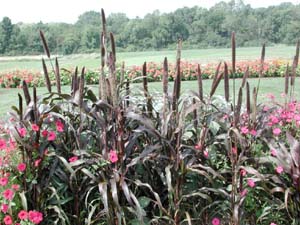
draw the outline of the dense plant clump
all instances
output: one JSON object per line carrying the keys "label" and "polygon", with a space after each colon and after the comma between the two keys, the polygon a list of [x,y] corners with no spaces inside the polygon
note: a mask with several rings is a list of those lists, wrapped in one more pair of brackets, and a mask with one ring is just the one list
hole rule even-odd
{"label": "dense plant clump", "polygon": [[[35,86],[31,95],[26,81],[21,82],[24,96],[19,95],[19,105],[10,113],[11,118],[4,128],[5,137],[0,139],[0,148],[5,150],[1,161],[0,195],[6,205],[1,211],[0,218],[4,224],[66,224],[70,225],[95,224],[117,225],[122,224],[149,224],[246,225],[259,224],[263,225],[300,224],[300,145],[299,141],[300,105],[293,97],[299,56],[299,42],[291,69],[287,69],[285,75],[285,90],[282,101],[277,101],[271,96],[272,101],[267,105],[257,103],[257,95],[261,78],[264,74],[265,64],[265,46],[259,62],[259,82],[252,92],[248,81],[248,69],[243,75],[243,82],[237,94],[229,89],[229,81],[235,83],[238,71],[235,53],[235,33],[232,34],[232,61],[231,66],[224,61],[217,66],[209,95],[203,96],[202,72],[199,64],[195,70],[199,90],[181,98],[181,79],[183,75],[181,57],[181,39],[178,43],[173,89],[168,83],[171,75],[168,61],[165,57],[162,70],[163,91],[158,99],[148,91],[149,69],[147,63],[143,65],[137,78],[141,80],[142,92],[133,96],[132,80],[126,79],[124,73],[117,77],[115,44],[113,34],[107,34],[104,12],[102,10],[101,63],[98,94],[94,94],[86,85],[86,68],[71,73],[71,93],[62,93],[61,88],[62,83],[60,67],[56,58],[52,79],[43,59],[44,78],[48,93],[38,97]],[[215,90],[224,78],[224,97],[215,96]],[[48,60],[52,60],[46,41],[41,31],[42,41]],[[51,83],[54,78],[56,86],[55,92]],[[242,105],[244,94],[246,101]]]}
{"label": "dense plant clump", "polygon": [[[17,71],[5,72],[0,73],[0,85],[4,88],[9,88],[22,87],[22,80],[25,80],[28,86],[31,87],[35,86],[38,87],[45,85],[43,72],[33,72],[25,70],[24,71],[16,70]],[[285,76],[287,60],[271,60],[264,62],[264,77],[283,77]],[[236,63],[236,71],[235,76],[238,78],[242,78],[245,72],[249,71],[249,78],[259,77],[260,65],[258,61],[240,61]],[[116,71],[117,79],[120,79],[122,72],[125,79],[129,79],[131,80],[136,78],[142,76],[142,66],[133,66],[122,69],[122,66],[117,66]],[[197,80],[197,63],[192,63],[185,61],[181,61],[181,71],[182,75],[181,80]],[[163,76],[163,65],[157,63],[151,62],[147,64],[147,76],[149,82],[157,81],[161,81]],[[202,79],[212,79],[215,75],[215,70],[219,64],[214,63],[210,63],[202,66]],[[87,85],[99,84],[99,75],[100,71],[86,70],[85,75],[85,81]],[[67,69],[61,71],[60,76],[62,85],[70,85],[72,75],[75,69],[65,70]],[[173,81],[176,76],[176,65],[169,62],[168,67],[169,81]],[[50,76],[52,85],[55,85],[55,73],[51,71]],[[141,80],[135,80],[135,82],[141,82]],[[230,70],[232,65],[228,65]],[[299,67],[297,72],[299,73]]]}

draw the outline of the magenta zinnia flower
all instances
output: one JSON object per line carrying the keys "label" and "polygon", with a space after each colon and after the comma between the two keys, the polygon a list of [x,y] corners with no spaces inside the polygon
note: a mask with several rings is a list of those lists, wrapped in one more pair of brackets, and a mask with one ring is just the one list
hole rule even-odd
{"label": "magenta zinnia flower", "polygon": [[28,216],[29,220],[35,224],[39,224],[43,219],[43,214],[41,212],[35,211],[29,211]]}
{"label": "magenta zinnia flower", "polygon": [[279,128],[275,128],[273,129],[273,133],[276,137],[277,136],[281,133],[281,129]]}
{"label": "magenta zinnia flower", "polygon": [[64,128],[64,124],[59,120],[57,120],[56,123],[56,128],[58,132],[63,132]]}
{"label": "magenta zinnia flower", "polygon": [[118,160],[118,156],[116,151],[112,150],[110,150],[109,155],[109,160],[113,163],[117,162]]}
{"label": "magenta zinnia flower", "polygon": [[48,141],[54,141],[56,139],[56,135],[55,132],[51,131],[50,130],[48,137]]}
{"label": "magenta zinnia flower", "polygon": [[244,126],[245,127],[241,127],[241,133],[244,134],[248,134],[249,133],[249,129],[248,128]]}
{"label": "magenta zinnia flower", "polygon": [[220,223],[220,219],[216,217],[212,219],[212,225],[219,225]]}
{"label": "magenta zinnia flower", "polygon": [[284,170],[282,166],[277,166],[276,168],[276,172],[279,174],[281,174]]}
{"label": "magenta zinnia flower", "polygon": [[23,137],[21,138],[25,137],[25,136],[27,132],[25,128],[19,128],[18,130],[20,137]]}
{"label": "magenta zinnia flower", "polygon": [[278,156],[277,155],[277,151],[275,149],[271,149],[271,155],[274,157]]}
{"label": "magenta zinnia flower", "polygon": [[69,158],[69,162],[74,162],[78,160],[78,157],[76,156],[72,156],[74,157]]}
{"label": "magenta zinnia flower", "polygon": [[28,218],[28,214],[27,211],[23,210],[21,210],[18,214],[18,218],[21,220],[26,220]]}
{"label": "magenta zinnia flower", "polygon": [[43,130],[41,133],[43,137],[47,137],[48,135],[48,131],[47,130]]}
{"label": "magenta zinnia flower", "polygon": [[8,182],[8,178],[6,177],[2,177],[4,178],[0,178],[0,185],[2,186],[6,186]]}
{"label": "magenta zinnia flower", "polygon": [[255,183],[253,179],[248,179],[247,183],[249,187],[253,188],[255,185]]}
{"label": "magenta zinnia flower", "polygon": [[35,132],[39,131],[39,126],[35,124],[31,124],[33,125],[31,126],[33,131],[37,131]]}
{"label": "magenta zinnia flower", "polygon": [[22,163],[18,164],[17,168],[19,172],[24,172],[26,169],[26,164],[25,163]]}
{"label": "magenta zinnia flower", "polygon": [[4,198],[7,200],[12,200],[14,195],[14,193],[11,189],[7,189],[2,193]]}
{"label": "magenta zinnia flower", "polygon": [[3,203],[1,206],[1,210],[4,214],[5,213],[7,212],[9,207],[8,206],[8,205]]}
{"label": "magenta zinnia flower", "polygon": [[5,149],[6,147],[6,141],[4,139],[0,139],[0,149]]}
{"label": "magenta zinnia flower", "polygon": [[12,216],[6,215],[3,220],[4,224],[7,225],[12,225],[13,223],[13,221],[11,217]]}

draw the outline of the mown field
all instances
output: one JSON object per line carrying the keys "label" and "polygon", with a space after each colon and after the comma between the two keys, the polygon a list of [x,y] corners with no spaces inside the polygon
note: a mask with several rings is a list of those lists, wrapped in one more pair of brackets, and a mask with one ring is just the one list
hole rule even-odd
{"label": "mown field", "polygon": [[[120,64],[123,60],[127,66],[138,65],[142,65],[143,62],[163,62],[164,57],[168,57],[170,62],[175,62],[176,52],[175,50],[173,51],[158,51],[136,52],[127,52],[117,53],[117,60]],[[225,48],[218,49],[206,49],[184,50],[182,52],[182,60],[203,63],[215,62],[222,60],[230,61],[231,55],[231,49]],[[42,70],[41,61],[41,56],[36,56],[32,57],[26,56],[28,57],[0,57],[0,72],[16,70],[18,69],[23,70],[33,70],[38,71]],[[84,66],[91,70],[99,68],[100,63],[100,51],[99,53],[71,55],[67,56],[59,56],[59,61],[62,68],[73,68],[76,66],[82,67]],[[295,51],[295,46],[289,46],[279,45],[281,46],[266,47],[266,59],[292,59]],[[261,48],[259,47],[250,47],[248,48],[237,48],[237,60],[252,60],[260,58]]]}

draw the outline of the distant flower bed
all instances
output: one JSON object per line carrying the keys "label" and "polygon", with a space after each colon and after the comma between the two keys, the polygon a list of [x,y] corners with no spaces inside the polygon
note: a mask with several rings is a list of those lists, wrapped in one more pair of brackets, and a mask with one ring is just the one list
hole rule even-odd
{"label": "distant flower bed", "polygon": [[[272,60],[264,62],[263,72],[263,76],[268,77],[283,77],[285,74],[287,62],[286,60]],[[237,62],[236,67],[236,77],[241,78],[244,74],[249,66],[249,77],[258,77],[261,68],[260,65],[260,61],[256,60],[254,61],[241,61]],[[198,63],[193,63],[185,61],[181,63],[181,71],[183,80],[197,80],[197,71]],[[155,81],[161,80],[163,72],[163,68],[161,64],[151,62],[147,64],[147,75]],[[209,79],[214,77],[218,63],[209,63],[204,65],[200,65],[202,77],[204,79]],[[126,72],[127,78],[135,78],[141,76],[142,66],[133,66]],[[169,72],[169,80],[173,80],[176,75],[176,69],[175,64],[170,63],[168,66]],[[229,62],[228,66],[231,71],[231,65]]]}
{"label": "distant flower bed", "polygon": [[[42,72],[34,72],[26,70],[17,70],[13,71],[0,73],[0,86],[3,88],[17,88],[21,87],[21,81],[25,80],[29,86],[44,86],[44,78]],[[264,63],[263,72],[263,77],[283,77],[286,70],[287,61],[283,60],[271,60]],[[260,70],[260,62],[256,60],[257,61],[241,61],[236,64],[236,77],[241,78],[249,66],[249,77],[258,77]],[[197,70],[198,64],[194,62],[183,61],[181,65],[182,80],[197,80]],[[150,81],[159,81],[162,79],[163,67],[161,63],[148,62],[147,65],[147,74]],[[217,63],[208,63],[200,66],[203,79],[209,79],[214,77],[216,69],[218,65]],[[133,79],[142,76],[142,66],[138,66],[127,67],[124,71],[124,79]],[[86,84],[99,84],[99,75],[100,71],[92,70],[86,70]],[[71,83],[72,70],[63,70],[61,73],[61,85],[70,85]],[[169,63],[168,66],[169,79],[170,81],[174,80],[176,69],[175,64]],[[53,72],[49,74],[53,81],[51,85],[55,85],[55,76]],[[121,75],[121,67],[118,67],[116,71],[119,79]],[[231,70],[231,65],[228,63],[229,70]],[[297,72],[300,72],[299,67]]]}
{"label": "distant flower bed", "polygon": [[26,70],[16,70],[12,71],[3,73],[0,73],[0,86],[3,88],[17,88],[21,86],[22,80],[25,80],[28,84],[30,86],[35,85],[33,84],[37,85],[42,75],[40,72],[34,72]]}

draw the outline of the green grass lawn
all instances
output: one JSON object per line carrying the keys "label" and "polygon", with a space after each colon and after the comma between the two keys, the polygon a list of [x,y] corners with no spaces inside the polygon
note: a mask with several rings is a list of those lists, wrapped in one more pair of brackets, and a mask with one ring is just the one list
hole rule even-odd
{"label": "green grass lawn", "polygon": [[[265,102],[269,100],[265,97],[267,93],[273,93],[279,101],[282,101],[280,95],[284,90],[284,78],[263,78],[261,82],[260,90],[258,98],[259,102]],[[19,93],[23,94],[22,89],[0,89],[0,118],[7,118],[7,112],[11,110],[11,105],[17,105],[18,96],[16,95]],[[198,91],[197,81],[183,81],[182,84],[182,94],[187,94],[191,91]],[[162,84],[159,82],[149,83],[150,91],[156,96],[160,96],[160,93],[162,93]],[[212,80],[204,80],[203,84],[204,86],[204,93],[208,94],[209,90],[210,91]],[[223,82],[222,80],[216,92],[216,95],[224,95],[223,90]],[[251,89],[257,85],[258,79],[254,78],[248,80],[250,84]],[[46,93],[46,87],[36,88],[39,95]],[[138,92],[139,88],[142,88],[142,83],[134,83],[133,88]],[[236,79],[236,94],[241,83],[241,79]],[[65,85],[62,89],[62,92],[69,93],[70,87]],[[98,86],[90,86],[95,92],[97,94]],[[295,93],[297,98],[300,96],[300,92],[297,88]],[[230,89],[232,94],[232,79],[230,82]],[[173,83],[169,82],[170,90],[172,89]],[[296,84],[300,81],[296,80]]]}
{"label": "green grass lawn", "polygon": [[[135,52],[127,52],[117,53],[117,59],[119,63],[124,61],[127,66],[134,65],[142,65],[144,61],[150,62],[151,61],[159,63],[163,61],[164,57],[168,57],[170,62],[175,62],[176,50],[171,51],[157,51]],[[231,49],[227,48],[221,48],[219,49],[206,49],[184,50],[182,52],[182,59],[184,60],[203,63],[213,62],[221,60],[231,61]],[[72,55],[59,57],[60,66],[63,68],[73,68],[76,66],[82,67],[84,66],[89,69],[97,69],[100,65],[100,50],[99,53]],[[23,69],[39,71],[42,71],[41,57],[19,59],[13,57],[5,60],[0,57],[0,72],[6,71],[10,71],[18,69],[25,70]],[[281,45],[281,46],[266,47],[266,59],[292,59],[295,53],[295,46],[285,46]],[[260,58],[261,51],[261,47],[249,47],[245,48],[237,48],[237,60],[252,60]]]}

